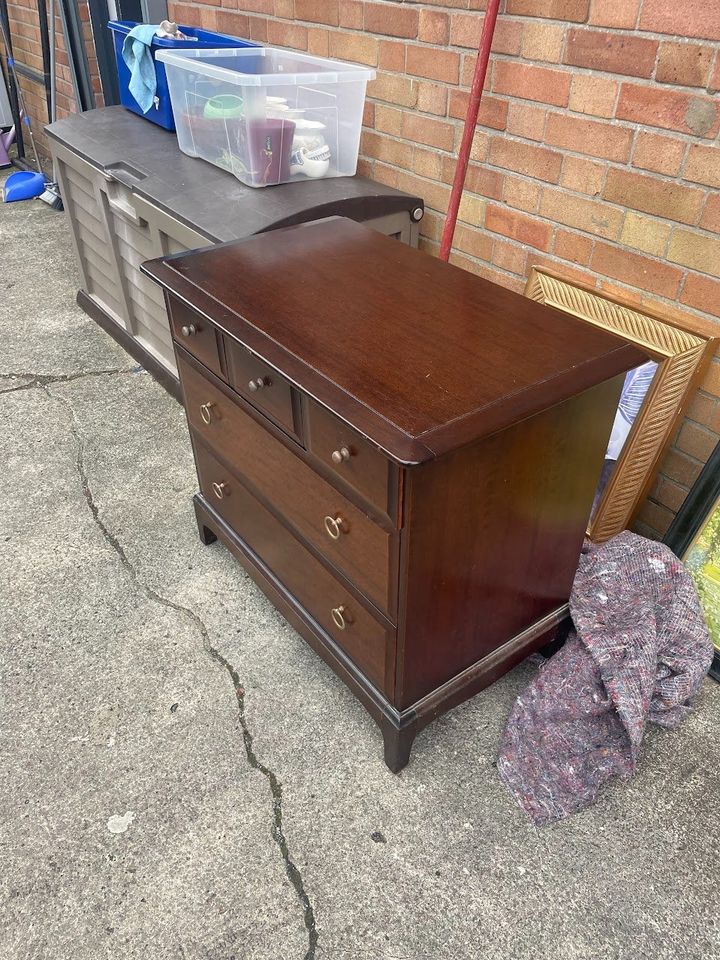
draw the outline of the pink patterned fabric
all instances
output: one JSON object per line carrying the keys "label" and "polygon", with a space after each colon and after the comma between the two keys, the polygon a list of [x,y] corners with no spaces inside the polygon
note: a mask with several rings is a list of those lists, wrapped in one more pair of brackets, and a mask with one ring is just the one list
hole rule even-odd
{"label": "pink patterned fabric", "polygon": [[604,783],[613,776],[629,778],[633,774],[647,721],[674,728],[689,710],[689,700],[695,694],[712,661],[713,650],[693,582],[679,560],[663,545],[626,532],[602,545],[590,545],[580,559],[570,603],[574,629],[564,647],[541,667],[537,676],[516,701],[502,738],[498,766],[501,778],[537,825],[565,817],[591,804]]}

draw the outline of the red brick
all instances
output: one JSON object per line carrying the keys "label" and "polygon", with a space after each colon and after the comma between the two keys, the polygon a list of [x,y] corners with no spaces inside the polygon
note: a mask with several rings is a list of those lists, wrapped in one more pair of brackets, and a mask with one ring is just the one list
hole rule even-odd
{"label": "red brick", "polygon": [[506,129],[511,134],[533,140],[542,141],[544,137],[544,133],[547,111],[542,107],[537,107],[526,103],[510,102]]}
{"label": "red brick", "polygon": [[412,45],[407,48],[406,61],[406,69],[408,73],[434,80],[450,83],[457,83],[459,78],[460,57],[456,52]]}
{"label": "red brick", "polygon": [[691,144],[683,175],[684,179],[710,186],[720,188],[720,148],[712,147],[700,144]]}
{"label": "red brick", "polygon": [[[444,155],[435,150],[430,150],[415,146],[412,150],[412,161],[410,166],[413,171],[419,175],[434,180],[438,180],[442,179],[442,172]],[[404,158],[397,163],[404,167],[408,167],[408,149],[407,145],[403,145],[404,149]]]}
{"label": "red brick", "polygon": [[494,66],[493,87],[495,93],[507,94],[524,99],[548,103],[558,106],[568,106],[571,77],[571,73],[547,68],[537,67],[509,61],[497,61]]}
{"label": "red brick", "polygon": [[598,121],[580,119],[559,113],[549,113],[545,133],[545,140],[550,145],[618,162],[625,162],[629,158],[633,133],[630,129]]}
{"label": "red brick", "polygon": [[560,185],[574,191],[592,196],[600,195],[607,168],[607,165],[567,155],[564,159],[560,181]]}
{"label": "red brick", "polygon": [[308,33],[306,27],[293,23],[270,20],[268,23],[268,40],[271,45],[287,46],[297,50],[306,50]]}
{"label": "red brick", "polygon": [[577,22],[586,22],[589,8],[589,0],[507,0],[506,9],[507,14],[514,15],[540,17]]}
{"label": "red brick", "polygon": [[440,213],[446,213],[450,192],[450,188],[446,185],[418,177],[413,174],[400,170],[395,183],[396,188],[424,199],[427,205]]}
{"label": "red brick", "polygon": [[[489,127],[499,130],[505,129],[507,121],[508,109],[508,104],[506,100],[490,96],[486,96],[482,99],[477,121],[478,125]],[[449,116],[458,119],[464,119],[466,115],[469,96],[468,92],[456,89],[450,91],[450,95],[448,112]]]}
{"label": "red brick", "polygon": [[414,81],[417,88],[417,109],[422,112],[429,113],[441,116],[445,116],[447,112],[448,94],[448,88],[430,82]]}
{"label": "red brick", "polygon": [[458,222],[453,241],[453,246],[457,249],[461,250],[479,259],[486,260],[490,260],[492,256],[493,244],[493,238],[488,235],[485,231],[481,231],[467,227]]}
{"label": "red brick", "polygon": [[537,212],[540,203],[541,187],[537,181],[525,180],[518,177],[506,176],[503,194],[503,200],[508,206],[531,213]]}
{"label": "red brick", "polygon": [[[465,183],[466,189],[481,196],[498,201],[502,199],[505,177],[498,172],[476,164],[470,163],[467,170]],[[444,175],[454,171],[454,160],[444,170]],[[448,182],[452,182],[452,177],[448,177]]]}
{"label": "red brick", "polygon": [[714,70],[708,86],[708,92],[712,94],[720,91],[720,53],[718,53],[716,57]]}
{"label": "red brick", "polygon": [[627,284],[671,299],[675,298],[683,272],[662,262],[621,248],[603,243],[596,243],[591,262],[591,269],[604,276],[608,276]]}
{"label": "red brick", "polygon": [[592,4],[589,21],[591,25],[624,29],[632,29],[636,26],[641,0],[592,0]]}
{"label": "red brick", "polygon": [[324,29],[308,28],[308,52],[318,56],[329,57],[329,31]]}
{"label": "red brick", "polygon": [[565,31],[565,25],[546,23],[542,21],[530,21],[524,25],[522,45],[522,55],[525,60],[560,63]]}
{"label": "red brick", "polygon": [[402,119],[402,136],[413,142],[423,143],[447,151],[453,150],[455,129],[453,124],[412,113],[404,112]]}
{"label": "red brick", "polygon": [[363,109],[363,114],[362,125],[373,129],[375,125],[375,105],[373,102],[366,99]]}
{"label": "red brick", "polygon": [[576,196],[564,191],[546,189],[543,190],[540,205],[540,213],[546,218],[591,234],[611,239],[618,239],[624,218],[623,212],[601,202]]}
{"label": "red brick", "polygon": [[717,356],[707,369],[700,385],[703,390],[714,396],[720,396],[720,363]]}
{"label": "red brick", "polygon": [[454,46],[466,47],[477,50],[484,17],[477,13],[452,13],[450,20],[450,43]]}
{"label": "red brick", "polygon": [[545,251],[549,250],[552,234],[552,229],[550,225],[512,210],[505,208],[489,205],[486,212],[485,227],[492,232],[499,233],[523,243]]}
{"label": "red brick", "polygon": [[380,72],[375,79],[368,83],[367,95],[372,98],[407,107],[414,107],[417,101],[417,90],[413,81],[406,77]]}
{"label": "red brick", "polygon": [[490,161],[492,165],[515,171],[534,178],[554,183],[558,182],[563,158],[561,153],[542,147],[510,140],[505,137],[493,137],[490,146]]}
{"label": "red brick", "polygon": [[364,18],[364,5],[362,0],[343,0],[339,5],[339,26],[352,29],[362,30]]}
{"label": "red brick", "polygon": [[637,136],[633,159],[633,165],[647,170],[672,176],[678,175],[686,147],[686,142],[678,139],[640,131]]}
{"label": "red brick", "polygon": [[331,58],[364,63],[374,66],[378,64],[378,39],[363,34],[334,31],[330,33],[329,49]]}
{"label": "red brick", "polygon": [[681,37],[694,37],[720,40],[720,5],[715,2],[697,2],[697,0],[644,0],[639,25],[640,29],[658,33],[671,34]]}
{"label": "red brick", "polygon": [[554,254],[562,259],[585,266],[589,265],[593,247],[593,240],[580,234],[558,228],[555,235]]}
{"label": "red brick", "polygon": [[712,99],[660,88],[656,88],[624,83],[622,87],[616,115],[619,119],[624,119],[652,126],[675,130],[700,137],[715,137],[720,127],[720,106]]}
{"label": "red brick", "polygon": [[641,535],[649,539],[661,540],[665,535],[674,517],[674,513],[663,506],[648,499],[642,505],[632,525]]}
{"label": "red brick", "polygon": [[702,88],[707,86],[714,57],[715,50],[712,46],[675,42],[661,42],[660,47],[656,73],[656,80],[660,82]]}
{"label": "red brick", "polygon": [[697,224],[705,197],[703,191],[680,185],[665,180],[614,168],[610,168],[603,194],[605,199],[624,207],[628,207],[668,219],[690,224]]}
{"label": "red brick", "polygon": [[695,482],[702,468],[702,463],[675,449],[671,448],[665,456],[661,469],[664,474],[675,481],[684,485],[689,488]]}
{"label": "red brick", "polygon": [[688,408],[687,415],[688,420],[693,420],[697,423],[701,423],[705,426],[710,428],[714,433],[720,433],[720,404],[717,397],[712,397],[708,394],[698,390]]}
{"label": "red brick", "polygon": [[577,74],[572,80],[569,106],[572,111],[603,117],[611,118],[614,114],[619,84],[615,81],[608,78],[584,74]]}
{"label": "red brick", "polygon": [[677,449],[701,461],[706,462],[717,443],[718,437],[706,428],[686,419],[680,430],[675,444]]}
{"label": "red brick", "polygon": [[450,18],[446,13],[424,9],[421,9],[419,14],[418,39],[422,41],[442,45],[448,44],[450,26]]}
{"label": "red brick", "polygon": [[[714,192],[708,196],[703,214],[700,223],[701,227],[712,232],[720,233],[720,193]],[[720,302],[717,306],[720,307]]]}
{"label": "red brick", "polygon": [[680,302],[693,308],[716,316],[720,315],[720,281],[704,276],[692,273],[688,273],[680,298]]}
{"label": "red brick", "polygon": [[381,40],[379,44],[378,65],[381,69],[401,73],[405,73],[406,49],[406,43],[397,41],[389,41]]}
{"label": "red brick", "polygon": [[246,14],[241,14],[224,10],[218,10],[216,13],[216,27],[217,31],[234,36],[245,37],[249,37],[250,28],[249,19]]}
{"label": "red brick", "polygon": [[361,140],[361,153],[365,156],[395,165],[404,165],[412,150],[406,143],[389,137],[368,131],[364,131]]}
{"label": "red brick", "polygon": [[377,104],[375,107],[375,127],[378,131],[388,133],[395,136],[400,136],[403,117],[403,113],[397,109]]}
{"label": "red brick", "polygon": [[268,43],[268,20],[261,17],[249,16],[249,38],[262,43]]}
{"label": "red brick", "polygon": [[638,77],[651,77],[654,68],[658,45],[657,41],[632,35],[626,32],[613,33],[596,30],[573,28],[568,33],[564,62],[568,64],[600,71],[623,74]]}
{"label": "red brick", "polygon": [[503,240],[496,239],[493,245],[492,260],[493,264],[509,272],[524,277],[526,273],[528,257],[528,251],[523,247],[516,244]]}
{"label": "red brick", "polygon": [[364,14],[364,28],[366,32],[406,38],[416,38],[418,31],[418,11],[403,4],[391,4],[386,1],[382,3],[366,3]]}
{"label": "red brick", "polygon": [[[339,25],[339,7],[338,0],[295,0],[294,7],[295,12],[294,16],[296,20],[308,21],[335,26]],[[281,15],[276,12],[276,16]]]}

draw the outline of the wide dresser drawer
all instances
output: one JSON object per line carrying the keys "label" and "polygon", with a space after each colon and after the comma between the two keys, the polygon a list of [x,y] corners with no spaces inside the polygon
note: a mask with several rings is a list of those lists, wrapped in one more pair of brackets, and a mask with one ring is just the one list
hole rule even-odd
{"label": "wide dresser drawer", "polygon": [[390,690],[392,678],[387,676],[386,663],[388,652],[394,652],[394,632],[381,624],[251,493],[201,442],[195,439],[195,455],[201,491],[211,505],[301,605],[308,614],[378,688],[386,692]]}
{"label": "wide dresser drawer", "polygon": [[397,537],[375,522],[338,490],[319,475],[295,452],[271,433],[225,393],[179,355],[178,364],[184,391],[187,416],[193,433],[265,500],[308,542],[344,574],[382,611],[394,621],[396,603]]}

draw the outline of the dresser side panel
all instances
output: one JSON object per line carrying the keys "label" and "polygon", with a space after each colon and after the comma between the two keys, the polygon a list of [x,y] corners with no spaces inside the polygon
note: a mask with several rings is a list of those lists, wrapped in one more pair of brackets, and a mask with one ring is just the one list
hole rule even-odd
{"label": "dresser side panel", "polygon": [[451,455],[407,471],[405,504],[406,524],[403,534],[396,705],[404,710],[472,664],[482,659],[568,600],[623,379],[618,376],[544,412]]}

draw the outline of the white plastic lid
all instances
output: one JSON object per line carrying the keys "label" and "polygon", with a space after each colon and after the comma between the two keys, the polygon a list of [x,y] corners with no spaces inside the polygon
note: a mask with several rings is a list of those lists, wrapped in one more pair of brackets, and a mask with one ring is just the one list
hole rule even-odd
{"label": "white plastic lid", "polygon": [[[333,83],[374,79],[377,73],[373,68],[324,58],[280,48],[262,47],[227,48],[169,50],[157,50],[156,59],[169,65],[185,69],[228,83],[245,86],[264,86]],[[257,60],[259,57],[268,61],[268,72],[243,72],[243,61]],[[213,61],[220,58],[226,61],[231,59],[238,65],[231,68],[216,65]],[[298,71],[297,66],[300,62],[304,68]]]}

